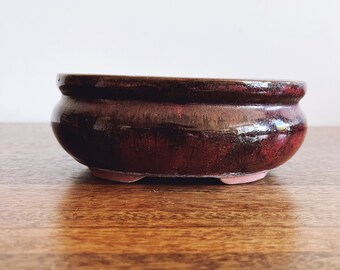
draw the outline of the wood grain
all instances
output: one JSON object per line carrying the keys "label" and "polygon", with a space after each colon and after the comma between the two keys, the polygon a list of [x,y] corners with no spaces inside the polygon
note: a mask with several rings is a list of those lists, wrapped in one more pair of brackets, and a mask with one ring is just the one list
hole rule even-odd
{"label": "wood grain", "polygon": [[339,128],[311,128],[301,149],[292,160],[272,172],[264,180],[250,184],[234,186],[223,185],[216,179],[147,178],[133,184],[118,184],[97,179],[90,175],[87,169],[70,158],[56,142],[48,125],[38,124],[0,124],[0,269],[7,269],[160,269],[223,269],[227,268],[260,269],[340,269],[340,153]]}

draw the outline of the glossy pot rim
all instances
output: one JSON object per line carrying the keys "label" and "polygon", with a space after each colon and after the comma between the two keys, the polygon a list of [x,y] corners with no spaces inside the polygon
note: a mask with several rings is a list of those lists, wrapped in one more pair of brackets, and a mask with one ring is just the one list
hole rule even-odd
{"label": "glossy pot rim", "polygon": [[245,104],[251,103],[260,104],[296,104],[305,94],[305,83],[300,81],[266,80],[238,79],[198,78],[174,77],[140,76],[132,76],[89,74],[73,74],[59,73],[57,76],[57,85],[63,94],[69,96],[97,99],[142,100],[164,102],[187,103],[193,102],[198,103]]}

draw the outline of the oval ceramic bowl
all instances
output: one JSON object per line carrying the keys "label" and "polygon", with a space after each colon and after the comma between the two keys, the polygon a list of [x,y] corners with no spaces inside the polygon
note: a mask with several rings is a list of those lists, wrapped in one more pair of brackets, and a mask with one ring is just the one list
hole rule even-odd
{"label": "oval ceramic bowl", "polygon": [[224,183],[231,184],[251,182],[263,178],[269,170],[283,164],[295,153],[302,143],[306,132],[306,123],[305,118],[298,105],[299,100],[305,95],[304,84],[300,82],[209,79],[92,75],[58,74],[57,83],[63,95],[52,114],[52,127],[58,140],[65,150],[79,162],[88,166],[94,175],[101,178],[123,182],[134,182],[146,176],[217,177]]}

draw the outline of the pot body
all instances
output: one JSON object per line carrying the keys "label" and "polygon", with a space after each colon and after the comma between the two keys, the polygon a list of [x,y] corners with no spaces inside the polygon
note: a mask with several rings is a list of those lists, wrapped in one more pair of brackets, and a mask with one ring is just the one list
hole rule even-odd
{"label": "pot body", "polygon": [[90,167],[118,172],[160,176],[220,176],[232,174],[244,174],[258,172],[275,168],[289,159],[298,149],[302,144],[306,131],[306,120],[297,103],[287,104],[222,104],[190,103],[178,104],[171,102],[158,102],[143,100],[96,99],[63,95],[52,114],[52,124],[53,130],[58,140],[65,150],[78,161]]}

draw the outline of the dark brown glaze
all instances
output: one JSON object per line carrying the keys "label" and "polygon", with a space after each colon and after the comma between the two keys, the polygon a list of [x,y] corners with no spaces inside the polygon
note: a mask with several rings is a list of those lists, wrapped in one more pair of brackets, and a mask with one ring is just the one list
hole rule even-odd
{"label": "dark brown glaze", "polygon": [[238,80],[216,79],[190,78],[150,77],[126,76],[94,75],[59,74],[57,78],[57,84],[63,94],[76,97],[82,97],[127,100],[142,100],[163,102],[184,103],[201,102],[199,103],[235,104],[256,103],[267,104],[296,104],[305,94],[303,82],[277,81],[255,80]]}
{"label": "dark brown glaze", "polygon": [[304,87],[303,83],[267,81],[250,81],[207,79],[183,79],[173,78],[78,75],[58,75],[58,85],[64,95],[55,108],[52,118],[52,127],[59,142],[76,160],[88,166],[115,171],[153,175],[171,175],[194,176],[223,175],[231,173],[251,173],[271,169],[280,165],[289,159],[301,145],[306,131],[305,119],[297,103],[304,96]]}

